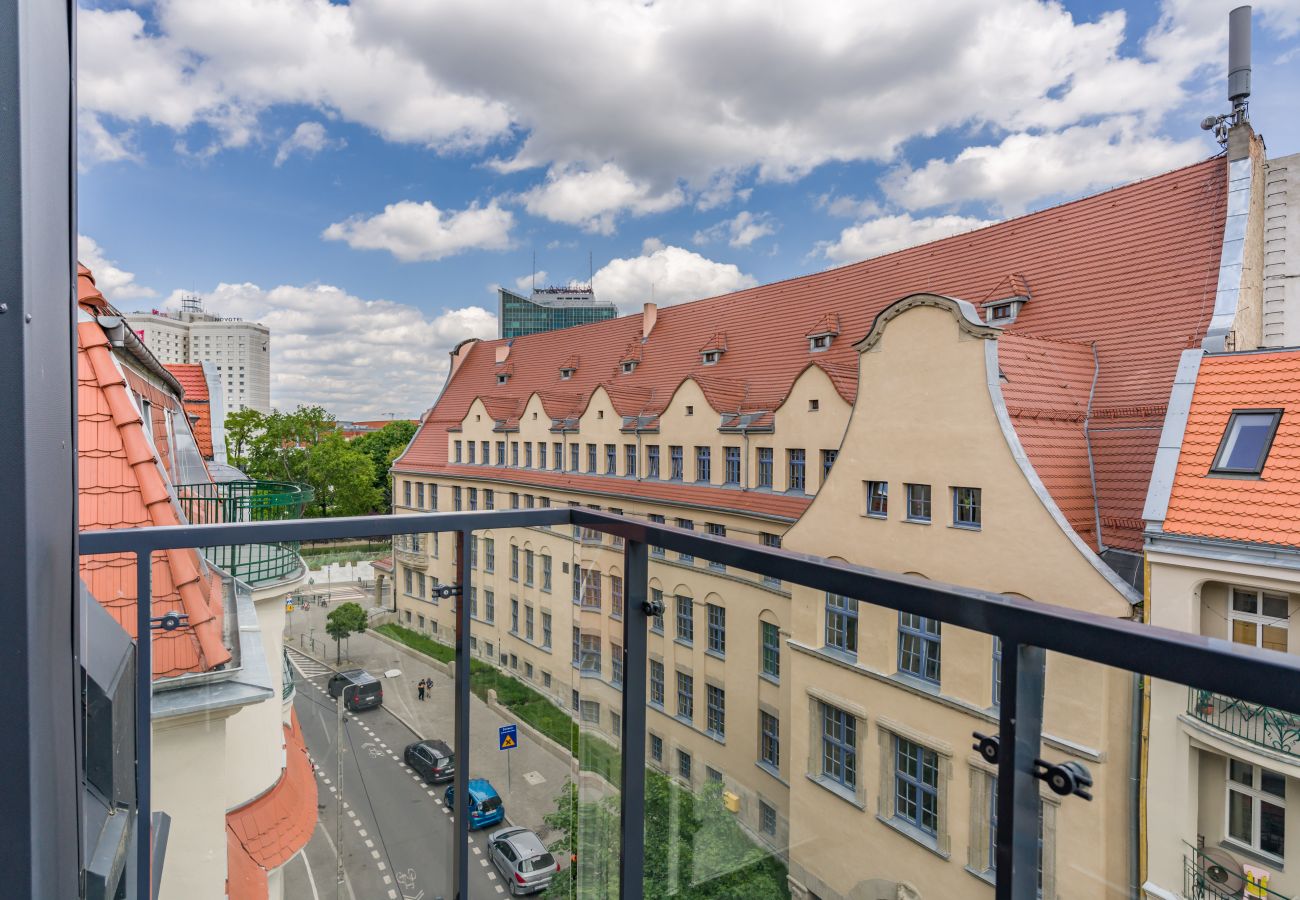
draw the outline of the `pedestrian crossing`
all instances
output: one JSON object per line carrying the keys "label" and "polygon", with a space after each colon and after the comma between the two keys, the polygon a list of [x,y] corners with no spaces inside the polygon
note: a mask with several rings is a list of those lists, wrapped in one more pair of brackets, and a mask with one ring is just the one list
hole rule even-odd
{"label": "pedestrian crossing", "polygon": [[313,678],[332,673],[333,669],[292,647],[285,647],[290,663],[306,678]]}

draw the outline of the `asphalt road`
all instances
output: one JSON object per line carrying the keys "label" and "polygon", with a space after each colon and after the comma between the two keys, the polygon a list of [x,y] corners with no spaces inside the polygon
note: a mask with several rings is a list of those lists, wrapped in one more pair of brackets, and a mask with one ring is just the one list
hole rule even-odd
{"label": "asphalt road", "polygon": [[[307,663],[295,675],[297,694],[294,703],[317,774],[319,814],[316,832],[303,854],[285,866],[285,896],[291,900],[433,900],[451,897],[451,855],[453,827],[442,797],[447,785],[427,785],[402,763],[403,748],[414,739],[410,731],[382,707],[345,716],[343,741],[343,783],[340,791],[336,776],[336,707],[324,689],[328,675],[319,664]],[[507,894],[500,877],[487,858],[486,830],[471,834],[470,882],[467,900],[486,900]],[[336,886],[335,823],[340,801],[344,882]]]}

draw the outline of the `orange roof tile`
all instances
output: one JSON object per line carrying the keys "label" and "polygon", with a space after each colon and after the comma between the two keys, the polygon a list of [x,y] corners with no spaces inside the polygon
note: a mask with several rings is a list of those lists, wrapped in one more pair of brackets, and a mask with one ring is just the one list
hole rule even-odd
{"label": "orange roof tile", "polygon": [[[156,445],[159,435],[159,422],[150,423],[155,436],[150,439],[102,328],[94,321],[78,322],[78,450],[79,528],[83,530],[182,524]],[[172,632],[159,631],[153,635],[153,668],[155,678],[211,669],[232,659],[222,639],[223,585],[195,550],[174,550],[154,553],[152,566],[153,616],[179,610],[188,617],[186,625]],[[80,575],[90,591],[132,637],[136,636],[136,558],[128,553],[80,557]],[[89,272],[82,267],[80,305],[95,313],[105,311]]]}
{"label": "orange roof tile", "polygon": [[209,389],[202,365],[196,364],[173,364],[165,366],[182,386],[184,391],[183,402],[186,413],[191,417],[192,427],[200,452],[204,459],[211,461],[214,457],[212,439],[212,427]]}
{"label": "orange roof tile", "polygon": [[266,870],[261,867],[243,847],[232,828],[227,824],[227,867],[226,894],[227,900],[267,900],[269,896],[269,884]]}
{"label": "orange roof tile", "polygon": [[[1300,547],[1300,350],[1206,356],[1201,361],[1163,528],[1167,532],[1207,538]],[[1209,474],[1233,409],[1282,409],[1284,410],[1260,478],[1224,477]]]}
{"label": "orange roof tile", "polygon": [[[495,355],[503,340],[475,342],[460,349],[463,357],[413,443],[395,465],[405,470],[440,473],[447,462],[447,432],[462,420],[475,396],[492,394],[500,404],[513,398],[520,407],[534,391],[543,392],[559,381],[555,363],[581,350],[585,363],[564,386],[588,399],[597,386],[605,386],[620,416],[660,414],[685,377],[701,378],[699,349],[702,336],[726,335],[726,352],[705,374],[718,379],[706,393],[718,413],[769,413],[780,406],[798,375],[812,362],[822,367],[848,401],[857,395],[857,357],[852,343],[868,332],[877,313],[898,298],[923,290],[978,301],[1004,289],[1033,290],[1033,301],[1020,310],[1014,329],[1025,336],[1096,344],[1100,367],[1093,404],[1093,421],[1134,427],[1093,443],[1106,545],[1141,549],[1141,506],[1159,432],[1147,424],[1162,415],[1181,351],[1200,342],[1212,308],[1225,214],[1226,162],[1215,158],[1159,176],[982,229],[834,269],[660,310],[635,373],[613,376],[625,347],[642,336],[642,314],[512,339],[510,357],[515,373],[506,385],[495,384]],[[1035,466],[1068,468],[1069,492],[1077,492],[1079,442],[1035,433],[1025,444]],[[810,354],[807,337],[810,322],[834,314],[843,333],[825,352]],[[1064,500],[1083,529],[1082,500],[1073,496]]]}
{"label": "orange roof tile", "polygon": [[226,817],[228,829],[243,852],[260,868],[270,870],[282,865],[309,842],[317,820],[317,785],[295,710],[291,716],[291,724],[284,727],[286,762],[281,778],[270,790],[248,803],[228,813]]}

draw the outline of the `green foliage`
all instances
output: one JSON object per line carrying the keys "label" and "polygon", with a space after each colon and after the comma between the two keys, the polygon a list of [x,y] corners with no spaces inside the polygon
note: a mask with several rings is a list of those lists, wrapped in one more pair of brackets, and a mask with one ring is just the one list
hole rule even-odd
{"label": "green foliage", "polygon": [[378,507],[383,493],[374,487],[375,472],[370,457],[353,447],[338,432],[329,432],[307,450],[305,480],[315,491],[314,513],[320,516],[339,516],[362,515],[375,511]]}
{"label": "green foliage", "polygon": [[[646,783],[645,854],[644,890],[646,898],[689,898],[701,900],[782,900],[789,897],[785,867],[771,852],[755,843],[722,804],[722,784],[708,781],[697,795],[654,770],[648,770]],[[545,897],[597,898],[616,893],[619,874],[618,799],[612,796],[595,802],[581,802],[574,784],[567,781],[557,797],[556,811],[544,818],[547,825],[559,834],[549,847],[555,854],[578,859],[569,879],[555,880]]]}
{"label": "green foliage", "polygon": [[379,430],[361,435],[352,441],[352,445],[369,456],[374,466],[375,478],[374,486],[383,493],[382,505],[385,510],[392,508],[391,479],[388,474],[392,463],[404,450],[414,435],[416,428],[414,423],[407,421],[395,421],[387,424]]}
{"label": "green foliage", "polygon": [[375,631],[386,635],[403,643],[412,648],[444,663],[454,662],[455,652],[453,648],[435,641],[423,634],[392,623],[385,623],[376,627]]}
{"label": "green foliage", "polygon": [[365,632],[368,622],[365,610],[357,602],[344,602],[328,613],[325,631],[336,641],[336,660],[341,661],[341,641],[352,634]]}

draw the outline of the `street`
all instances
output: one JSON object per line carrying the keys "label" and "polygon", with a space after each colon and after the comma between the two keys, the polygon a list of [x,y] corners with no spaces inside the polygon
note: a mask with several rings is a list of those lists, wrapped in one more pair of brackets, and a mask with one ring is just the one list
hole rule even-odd
{"label": "street", "polygon": [[[442,800],[446,785],[427,785],[403,763],[402,749],[414,739],[410,730],[383,707],[344,716],[342,790],[336,782],[336,708],[325,689],[331,669],[297,652],[291,653],[297,691],[294,703],[317,774],[319,814],[317,830],[305,851],[285,866],[285,896],[295,900],[345,898],[349,900],[432,900],[451,897],[450,858],[453,830],[449,812]],[[471,834],[470,898],[496,897],[505,893],[500,877],[487,858],[486,830]],[[336,847],[343,849],[344,882],[336,887]],[[341,811],[341,836],[334,836],[336,817]]]}

